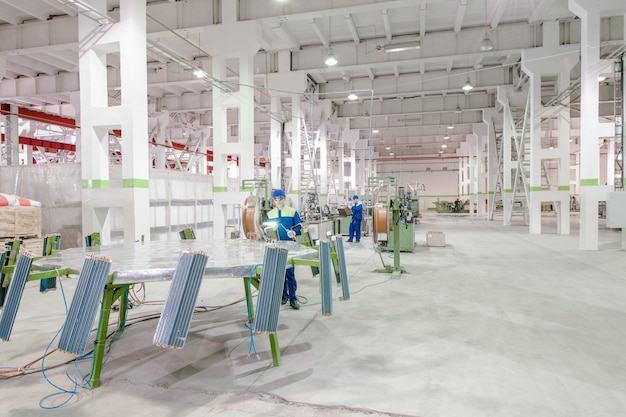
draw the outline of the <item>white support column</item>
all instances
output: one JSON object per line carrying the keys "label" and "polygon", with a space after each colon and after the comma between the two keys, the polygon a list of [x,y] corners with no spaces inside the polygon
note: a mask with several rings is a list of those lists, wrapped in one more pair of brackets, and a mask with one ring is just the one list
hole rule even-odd
{"label": "white support column", "polygon": [[500,118],[498,111],[493,108],[483,110],[483,120],[487,128],[487,182],[488,204],[488,210],[487,215],[489,220],[493,220],[493,214],[492,207],[495,211],[496,187],[498,180],[498,150],[496,145],[495,128],[494,118]]}
{"label": "white support column", "polygon": [[515,168],[515,164],[512,158],[512,152],[513,138],[516,133],[515,126],[515,121],[511,112],[510,101],[509,97],[513,92],[513,87],[509,86],[497,86],[497,99],[503,108],[503,134],[501,147],[503,147],[502,155],[503,159],[502,164],[502,188],[503,220],[503,225],[507,226],[511,224],[511,217],[513,205],[513,171]]}
{"label": "white support column", "polygon": [[303,123],[305,123],[302,116],[301,107],[301,103],[302,97],[298,94],[291,95],[292,111],[291,126],[292,132],[291,136],[292,156],[292,165],[291,169],[292,175],[291,192],[296,200],[301,197],[301,193],[302,185],[300,180],[302,172],[302,147]]}
{"label": "white support column", "polygon": [[[569,190],[570,148],[569,142],[570,132],[570,118],[569,103],[564,102],[558,107],[543,107],[541,100],[541,80],[544,75],[557,75],[557,95],[566,90],[570,83],[570,72],[578,62],[578,47],[570,45],[559,46],[559,22],[544,22],[544,47],[522,51],[522,68],[530,77],[530,131],[531,155],[529,225],[529,234],[541,234],[542,203],[557,204],[553,208],[557,214],[557,233],[562,234],[569,234],[569,208],[570,194]],[[545,181],[544,163],[557,164],[557,175]],[[552,130],[556,127],[558,137],[552,138]],[[557,180],[557,184],[550,183]],[[564,101],[570,100],[568,96]]]}
{"label": "white support column", "polygon": [[[130,242],[150,238],[147,108],[146,29],[146,3],[129,0],[121,0],[120,5],[120,22],[110,25],[100,26],[85,16],[79,14],[79,38],[82,54],[79,59],[81,92],[82,185],[83,189],[83,235],[100,231],[102,244],[111,243],[110,209],[116,207],[121,209],[123,214],[124,242]],[[108,132],[112,129],[122,129],[122,188],[111,188],[109,180],[109,163]],[[108,101],[106,57],[111,52],[120,52],[121,102],[120,106],[109,106]],[[91,5],[105,14],[107,8],[106,0],[94,0]]]}
{"label": "white support column", "polygon": [[169,111],[165,110],[166,111],[161,111],[159,115],[155,117],[156,141],[157,145],[154,149],[155,157],[155,168],[161,169],[165,169],[167,163],[165,154],[166,146],[166,136],[167,134],[166,129],[169,124]]}
{"label": "white support column", "polygon": [[468,151],[469,182],[469,189],[468,189],[470,204],[470,217],[474,218],[478,216],[478,192],[479,188],[478,183],[478,138],[477,134],[473,133],[467,135]]}
{"label": "white support column", "polygon": [[474,153],[475,167],[475,177],[474,186],[476,198],[476,212],[477,218],[484,219],[487,217],[487,204],[488,200],[487,187],[487,181],[486,162],[487,156],[486,145],[488,130],[486,123],[478,123],[473,125],[473,130],[475,138]]}
{"label": "white support column", "polygon": [[267,74],[267,83],[269,92],[271,96],[272,110],[274,115],[283,114],[280,106],[281,98],[288,98],[291,102],[291,119],[287,121],[285,132],[287,136],[286,140],[290,140],[291,159],[285,161],[285,167],[281,166],[282,157],[278,139],[280,135],[274,131],[280,128],[280,122],[272,121],[270,134],[272,139],[270,146],[272,170],[272,183],[276,189],[281,187],[279,175],[281,170],[289,167],[291,171],[290,184],[283,185],[288,189],[292,199],[297,201],[308,196],[301,196],[302,190],[309,184],[301,184],[302,168],[302,157],[303,125],[307,122],[303,116],[301,101],[307,86],[307,75],[301,71],[291,71],[291,51],[280,51],[278,55],[279,72]]}
{"label": "white support column", "polygon": [[[283,156],[282,151],[282,122],[276,118],[272,118],[270,121],[270,141],[269,145],[270,165],[270,179],[272,188],[278,189],[282,188],[280,171],[282,168],[281,161]],[[279,114],[281,110],[281,100],[279,95],[272,95],[270,98],[270,110],[272,114]]]}
{"label": "white support column", "polygon": [[3,109],[8,108],[9,114],[4,116],[3,119],[5,127],[5,146],[7,165],[19,165],[19,133],[18,106],[14,104],[2,104]]}
{"label": "white support column", "polygon": [[[205,26],[199,41],[212,56],[212,77],[225,83],[213,83],[213,174],[214,178],[213,187],[214,197],[213,236],[220,239],[224,236],[228,220],[229,206],[242,204],[247,194],[241,187],[241,179],[254,179],[254,57],[260,47],[258,40],[262,38],[260,25],[255,21],[237,21],[237,2],[222,2],[222,24]],[[227,113],[229,109],[238,109],[238,134],[235,141],[228,129]],[[229,187],[228,158],[229,154],[239,159],[236,178],[236,185],[231,182]],[[238,74],[239,82],[229,83],[224,82],[233,75],[226,66],[229,59],[239,59],[239,67],[233,71]]]}
{"label": "white support column", "polygon": [[579,249],[584,250],[598,250],[598,202],[605,200],[610,187],[599,183],[599,148],[598,144],[599,132],[603,130],[598,120],[599,112],[598,108],[599,94],[598,75],[603,72],[607,64],[600,60],[600,17],[603,11],[619,9],[623,12],[626,7],[623,3],[609,0],[568,0],[568,8],[581,19],[581,60],[580,151],[580,230]]}
{"label": "white support column", "polygon": [[320,194],[319,199],[320,207],[323,207],[327,202],[329,186],[328,185],[328,139],[327,122],[325,118],[320,125],[320,134],[319,151],[320,157],[319,165],[320,187]]}

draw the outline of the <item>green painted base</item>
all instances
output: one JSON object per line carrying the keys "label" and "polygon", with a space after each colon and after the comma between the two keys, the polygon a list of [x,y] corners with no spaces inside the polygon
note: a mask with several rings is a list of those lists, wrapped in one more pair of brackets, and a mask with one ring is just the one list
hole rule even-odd
{"label": "green painted base", "polygon": [[384,269],[377,269],[372,272],[381,273],[391,273],[393,278],[395,274],[403,274],[401,273],[407,274],[408,272],[402,267],[399,268],[401,269],[395,270],[393,266],[389,265],[386,265]]}

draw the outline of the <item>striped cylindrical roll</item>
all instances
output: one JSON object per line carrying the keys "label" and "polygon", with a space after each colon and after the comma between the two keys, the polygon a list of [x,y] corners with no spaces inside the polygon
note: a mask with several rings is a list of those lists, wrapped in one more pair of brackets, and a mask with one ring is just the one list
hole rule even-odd
{"label": "striped cylindrical roll", "polygon": [[205,272],[208,256],[205,252],[184,250],[180,254],[165,303],[153,340],[154,344],[161,347],[176,349],[181,349],[185,345],[200,287]]}
{"label": "striped cylindrical roll", "polygon": [[59,339],[58,348],[62,351],[81,355],[85,353],[90,333],[100,304],[111,267],[111,260],[105,257],[98,257],[93,254],[87,254],[80,273],[76,289]]}
{"label": "striped cylindrical roll", "polygon": [[337,236],[335,240],[338,264],[339,266],[339,272],[342,290],[342,300],[349,300],[350,298],[348,279],[346,264],[346,260],[344,248],[343,239],[341,236]]}
{"label": "striped cylindrical roll", "polygon": [[15,319],[20,303],[33,260],[33,254],[22,248],[20,248],[14,271],[10,281],[7,298],[3,308],[2,314],[0,318],[0,340],[8,341],[10,336]]}
{"label": "striped cylindrical roll", "polygon": [[331,267],[330,246],[330,242],[326,240],[320,240],[320,248],[319,252],[320,270],[321,289],[322,307],[322,315],[329,316],[327,315],[332,315],[332,280]]}

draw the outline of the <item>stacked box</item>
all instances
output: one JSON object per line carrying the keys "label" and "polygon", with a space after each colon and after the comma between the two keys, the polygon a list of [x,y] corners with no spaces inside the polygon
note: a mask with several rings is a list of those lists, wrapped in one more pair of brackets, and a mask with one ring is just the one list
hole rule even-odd
{"label": "stacked box", "polygon": [[439,231],[428,231],[427,234],[427,246],[432,247],[445,247],[445,235],[443,232]]}
{"label": "stacked box", "polygon": [[43,238],[26,238],[28,239],[23,239],[20,247],[27,250],[35,256],[43,256]]}
{"label": "stacked box", "polygon": [[41,207],[31,206],[0,206],[0,238],[33,237],[41,237],[42,227]]}

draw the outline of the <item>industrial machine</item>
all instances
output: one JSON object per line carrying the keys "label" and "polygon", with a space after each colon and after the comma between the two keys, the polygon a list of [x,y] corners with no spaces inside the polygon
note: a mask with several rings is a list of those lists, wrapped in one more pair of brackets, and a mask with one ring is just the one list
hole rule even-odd
{"label": "industrial machine", "polygon": [[403,187],[398,187],[396,177],[369,177],[368,182],[368,188],[372,194],[374,206],[372,216],[372,233],[374,245],[378,252],[385,251],[394,251],[394,263],[393,268],[384,264],[385,269],[380,272],[390,272],[394,275],[404,272],[400,265],[400,251],[413,252],[415,245],[415,221],[419,217],[418,203],[419,197],[410,189]]}
{"label": "industrial machine", "polygon": [[396,177],[370,177],[367,186],[372,187],[374,199],[373,220],[373,230],[374,242],[383,248],[392,251],[397,246],[400,251],[413,252],[415,244],[415,223],[419,217],[419,210],[418,206],[419,198],[413,191],[404,187],[398,187]]}

